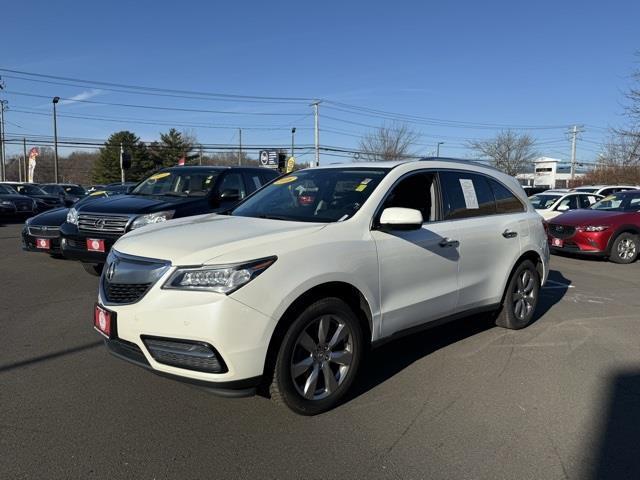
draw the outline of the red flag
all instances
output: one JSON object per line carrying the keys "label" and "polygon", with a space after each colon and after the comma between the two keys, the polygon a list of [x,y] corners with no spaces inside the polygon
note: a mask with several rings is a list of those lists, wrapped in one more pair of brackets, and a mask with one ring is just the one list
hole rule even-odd
{"label": "red flag", "polygon": [[184,166],[185,165],[185,161],[186,161],[185,157],[181,157],[178,162],[179,167],[180,166]]}

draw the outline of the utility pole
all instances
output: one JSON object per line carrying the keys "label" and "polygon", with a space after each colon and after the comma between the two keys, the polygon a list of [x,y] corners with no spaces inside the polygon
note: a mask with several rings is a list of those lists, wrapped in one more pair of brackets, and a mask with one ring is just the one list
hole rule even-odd
{"label": "utility pole", "polygon": [[294,140],[296,129],[295,127],[292,127],[291,132],[291,157],[294,157],[294,145],[295,141]]}
{"label": "utility pole", "polygon": [[202,145],[200,145],[199,148],[199,163],[200,167],[202,165],[203,149]]}
{"label": "utility pole", "polygon": [[23,161],[22,170],[24,173],[24,181],[26,182],[28,181],[27,164],[27,153],[26,142],[26,138],[23,137]]}
{"label": "utility pole", "polygon": [[577,160],[576,162],[576,150],[577,138],[578,134],[582,132],[582,128],[577,125],[574,125],[570,133],[572,137],[571,165],[570,176],[570,180],[573,181],[575,177]]}
{"label": "utility pole", "polygon": [[6,103],[6,100],[0,100],[0,159],[1,163],[0,174],[2,181],[6,181],[5,160],[5,142],[4,119],[4,111]]}
{"label": "utility pole", "polygon": [[315,149],[315,166],[318,167],[320,159],[319,148],[319,107],[320,101],[316,101],[311,104],[314,108],[314,127]]}
{"label": "utility pole", "polygon": [[441,157],[440,156],[440,145],[444,144],[444,142],[440,141],[441,142],[437,142],[436,157],[437,158]]}
{"label": "utility pole", "polygon": [[238,129],[239,133],[239,148],[238,159],[238,163],[239,167],[241,165],[242,151],[242,129],[240,128]]}
{"label": "utility pole", "polygon": [[54,139],[54,183],[58,184],[58,150],[57,129],[56,106],[60,99],[61,98],[57,96],[52,99],[53,107],[53,117]]}

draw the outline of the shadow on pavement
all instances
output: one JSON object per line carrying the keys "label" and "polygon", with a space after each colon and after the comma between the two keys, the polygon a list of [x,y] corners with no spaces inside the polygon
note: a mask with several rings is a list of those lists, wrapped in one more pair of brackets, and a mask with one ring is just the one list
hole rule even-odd
{"label": "shadow on pavement", "polygon": [[98,347],[104,343],[101,339],[97,341],[91,342],[83,345],[47,354],[16,362],[0,366],[0,373],[7,371],[16,369],[49,360],[71,354]]}
{"label": "shadow on pavement", "polygon": [[[494,327],[495,314],[490,313],[473,315],[397,339],[372,350],[365,361],[353,387],[345,400],[346,403],[389,379],[410,365],[424,357],[436,351]],[[549,274],[549,284],[542,290],[534,319],[532,324],[536,322],[564,297],[568,290],[571,281],[563,276],[559,271],[552,270]]]}
{"label": "shadow on pavement", "polygon": [[591,478],[600,480],[617,479],[640,479],[640,371],[620,372],[612,377],[608,390],[608,404],[603,413],[603,421],[597,448],[594,457],[595,461]]}

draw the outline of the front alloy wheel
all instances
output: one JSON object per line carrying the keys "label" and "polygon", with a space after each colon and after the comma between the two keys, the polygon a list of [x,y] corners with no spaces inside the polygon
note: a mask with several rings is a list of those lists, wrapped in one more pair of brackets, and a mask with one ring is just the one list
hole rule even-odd
{"label": "front alloy wheel", "polygon": [[626,232],[621,234],[614,240],[611,251],[610,260],[615,263],[626,264],[634,262],[638,256],[638,236]]}
{"label": "front alloy wheel", "polygon": [[297,413],[305,415],[314,415],[333,408],[347,391],[353,381],[361,359],[363,347],[363,336],[358,318],[345,302],[337,298],[325,298],[314,303],[305,309],[294,321],[285,335],[278,353],[271,390],[272,399],[287,406]]}

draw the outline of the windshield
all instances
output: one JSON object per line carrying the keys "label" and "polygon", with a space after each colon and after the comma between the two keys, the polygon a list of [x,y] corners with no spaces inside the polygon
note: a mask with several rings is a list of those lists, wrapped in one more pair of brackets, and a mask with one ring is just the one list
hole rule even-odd
{"label": "windshield", "polygon": [[15,195],[17,192],[10,187],[5,185],[0,185],[0,194],[10,195],[11,194]]}
{"label": "windshield", "polygon": [[134,195],[149,195],[191,197],[202,197],[207,196],[212,187],[220,171],[214,170],[200,170],[178,169],[155,173],[138,185],[131,193]]}
{"label": "windshield", "polygon": [[640,192],[631,194],[627,193],[620,193],[611,195],[604,198],[594,204],[590,208],[595,210],[616,211],[640,211]]}
{"label": "windshield", "polygon": [[311,169],[293,173],[283,177],[266,186],[233,210],[232,215],[295,221],[314,222],[333,222],[345,220],[353,215],[364,203],[386,174],[387,169],[332,168],[330,169]]}
{"label": "windshield", "polygon": [[65,192],[70,195],[81,196],[82,196],[86,195],[86,191],[82,187],[73,185],[63,186]]}
{"label": "windshield", "polygon": [[544,194],[542,195],[535,195],[529,198],[531,203],[535,209],[547,209],[551,207],[562,195],[554,195]]}
{"label": "windshield", "polygon": [[22,194],[29,195],[47,195],[47,192],[46,192],[41,188],[37,186],[31,185],[17,185],[14,187],[16,191]]}

